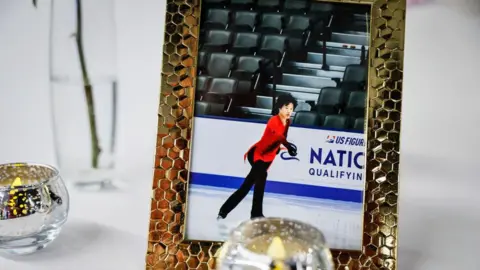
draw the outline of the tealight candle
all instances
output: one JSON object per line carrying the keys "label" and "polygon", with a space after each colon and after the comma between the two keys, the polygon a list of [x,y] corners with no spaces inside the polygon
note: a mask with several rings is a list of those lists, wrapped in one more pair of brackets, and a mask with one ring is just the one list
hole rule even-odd
{"label": "tealight candle", "polygon": [[333,270],[334,268],[330,252],[325,242],[323,234],[313,226],[294,220],[278,218],[264,218],[248,221],[243,223],[231,233],[231,235],[218,254],[217,263],[217,268],[221,270],[225,269],[260,270],[285,270],[294,269],[298,270],[309,269]]}
{"label": "tealight candle", "polygon": [[285,260],[286,258],[286,251],[282,241],[280,237],[276,236],[275,236],[272,241],[267,250],[267,255],[271,257],[274,260]]}

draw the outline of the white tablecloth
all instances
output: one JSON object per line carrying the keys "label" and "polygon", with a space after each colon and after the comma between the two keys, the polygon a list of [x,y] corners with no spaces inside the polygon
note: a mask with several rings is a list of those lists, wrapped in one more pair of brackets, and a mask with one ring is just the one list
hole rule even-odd
{"label": "white tablecloth", "polygon": [[[442,3],[413,7],[407,15],[406,57],[402,127],[400,203],[399,269],[411,270],[418,269],[480,269],[480,264],[476,257],[480,235],[478,167],[480,98],[478,70],[480,37],[480,14],[471,1],[465,0],[469,7],[457,8]],[[70,217],[58,239],[46,249],[30,256],[13,258],[0,258],[0,270],[63,270],[144,269],[144,259],[146,250],[154,149],[157,120],[156,116],[162,52],[164,1],[147,0],[135,1],[117,0],[117,7],[120,85],[120,131],[118,164],[128,184],[128,189],[104,193],[80,192],[71,188],[71,206]],[[48,106],[47,32],[48,28],[48,2],[41,2],[38,11],[30,9],[30,1],[0,0],[0,162],[23,161],[53,163],[51,130]]]}

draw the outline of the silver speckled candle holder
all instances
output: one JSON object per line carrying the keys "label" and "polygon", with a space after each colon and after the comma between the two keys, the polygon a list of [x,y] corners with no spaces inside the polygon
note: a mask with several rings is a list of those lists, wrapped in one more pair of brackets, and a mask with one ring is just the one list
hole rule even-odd
{"label": "silver speckled candle holder", "polygon": [[69,197],[68,192],[58,171],[54,168],[47,165],[23,163],[0,164],[0,252],[9,254],[20,255],[32,253],[47,246],[50,243],[58,236],[63,225],[67,219],[69,207]]}
{"label": "silver speckled candle holder", "polygon": [[[247,221],[239,225],[231,234],[229,239],[224,244],[218,256],[216,265],[217,269],[222,270],[226,269],[233,270],[274,270],[278,269],[287,270],[291,269],[300,270],[312,269],[319,270],[333,270],[334,266],[330,251],[326,244],[325,239],[321,231],[308,224],[294,220],[279,218],[262,218]],[[277,247],[272,249],[274,242],[280,242],[281,249],[279,252]]]}

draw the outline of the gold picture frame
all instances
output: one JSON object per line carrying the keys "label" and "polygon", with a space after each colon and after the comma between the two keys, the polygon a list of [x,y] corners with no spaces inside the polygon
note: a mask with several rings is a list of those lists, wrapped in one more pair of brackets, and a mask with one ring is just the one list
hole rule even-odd
{"label": "gold picture frame", "polygon": [[[166,0],[165,43],[163,47],[163,56],[160,101],[158,115],[158,126],[154,173],[152,189],[151,210],[146,261],[146,269],[152,270],[179,269],[215,269],[215,255],[222,242],[184,241],[188,180],[196,81],[200,13],[202,0]],[[319,1],[324,2],[362,4],[371,5],[370,38],[370,52],[368,56],[368,92],[365,128],[367,143],[365,158],[366,167],[362,251],[332,250],[335,264],[338,270],[375,269],[397,269],[397,259],[398,214],[397,209],[398,189],[400,131],[405,25],[406,0],[335,0]]]}

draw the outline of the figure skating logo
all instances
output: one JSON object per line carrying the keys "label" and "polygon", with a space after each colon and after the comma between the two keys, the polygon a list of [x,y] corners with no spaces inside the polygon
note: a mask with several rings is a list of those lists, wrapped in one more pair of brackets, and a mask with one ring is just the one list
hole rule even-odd
{"label": "figure skating logo", "polygon": [[[280,148],[280,156],[282,160],[286,160],[287,161],[291,160],[295,160],[299,161],[299,158],[290,156],[288,152],[287,148],[282,145]],[[298,149],[296,145],[292,143],[292,146],[296,149]]]}
{"label": "figure skating logo", "polygon": [[332,136],[328,135],[326,140],[326,144],[327,143],[333,144],[335,142],[336,136]]}

